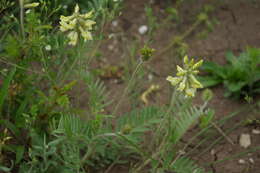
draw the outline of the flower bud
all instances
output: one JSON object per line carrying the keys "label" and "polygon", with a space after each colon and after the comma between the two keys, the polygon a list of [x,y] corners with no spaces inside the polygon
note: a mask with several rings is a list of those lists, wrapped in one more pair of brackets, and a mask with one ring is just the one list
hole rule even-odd
{"label": "flower bud", "polygon": [[205,89],[202,94],[202,100],[206,102],[206,101],[210,101],[213,97],[213,92],[209,89]]}
{"label": "flower bud", "polygon": [[142,60],[144,61],[148,61],[152,56],[155,50],[153,48],[149,48],[146,44],[140,51]]}

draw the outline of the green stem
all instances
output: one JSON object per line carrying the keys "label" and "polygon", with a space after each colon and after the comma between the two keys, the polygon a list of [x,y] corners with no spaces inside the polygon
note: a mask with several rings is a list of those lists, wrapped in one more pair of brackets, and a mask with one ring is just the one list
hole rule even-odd
{"label": "green stem", "polygon": [[141,59],[140,58],[139,62],[136,67],[131,77],[127,86],[124,90],[123,93],[120,98],[117,105],[116,106],[112,114],[113,115],[115,115],[116,114],[118,109],[122,102],[124,98],[127,94],[130,87],[131,86],[134,79],[134,78],[139,70],[143,63],[143,60]]}
{"label": "green stem", "polygon": [[19,0],[20,10],[20,20],[21,32],[23,40],[25,39],[24,23],[24,0]]}
{"label": "green stem", "polygon": [[[169,116],[172,108],[174,104],[175,101],[176,91],[175,89],[171,97],[171,101],[169,106],[167,110],[163,120],[159,125],[155,133],[155,137],[154,137],[152,142],[150,143],[152,144],[158,142],[154,140],[160,139],[159,137],[162,135],[161,130],[163,126],[168,125],[168,129],[166,126],[167,131],[169,132],[171,130],[170,125],[170,123],[168,122],[171,117]],[[151,155],[153,156],[146,158],[148,159],[144,161],[143,164],[138,167],[135,171],[136,172],[140,171],[143,168],[147,165],[155,158],[160,154],[163,147],[164,146],[165,146],[168,136],[169,133],[166,132],[163,137],[163,138],[160,143],[158,148],[155,153]]]}
{"label": "green stem", "polygon": [[64,73],[60,83],[63,83],[67,78],[69,74],[71,74],[72,71],[75,66],[78,62],[81,57],[81,54],[82,48],[79,44],[77,47],[77,55],[70,66],[70,68]]}
{"label": "green stem", "polygon": [[187,30],[180,36],[179,37],[173,36],[169,44],[159,52],[157,52],[159,53],[155,55],[155,57],[159,57],[163,54],[169,50],[174,46],[182,41],[194,31],[202,22],[201,20],[196,20],[191,27]]}

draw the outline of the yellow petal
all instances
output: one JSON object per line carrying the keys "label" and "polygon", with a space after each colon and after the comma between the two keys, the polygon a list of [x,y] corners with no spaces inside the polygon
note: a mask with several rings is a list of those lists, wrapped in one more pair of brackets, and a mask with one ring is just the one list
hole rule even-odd
{"label": "yellow petal", "polygon": [[79,7],[77,3],[74,10],[74,13],[79,13]]}
{"label": "yellow petal", "polygon": [[175,75],[180,76],[184,76],[187,72],[187,71],[181,68],[181,67],[177,65],[177,74]]}
{"label": "yellow petal", "polygon": [[71,29],[73,28],[65,22],[61,21],[60,22],[60,29],[63,33],[64,32]]}
{"label": "yellow petal", "polygon": [[194,97],[195,95],[196,89],[192,88],[187,88],[185,91],[185,95],[188,97]]}
{"label": "yellow petal", "polygon": [[72,20],[73,16],[65,16],[61,15],[60,18],[61,21],[67,22],[71,20]]}
{"label": "yellow petal", "polygon": [[194,70],[193,69],[192,74],[196,74],[195,75],[199,73],[199,71],[198,70]]}
{"label": "yellow petal", "polygon": [[83,14],[82,17],[86,19],[91,18],[93,15],[93,11],[90,11],[90,12]]}
{"label": "yellow petal", "polygon": [[194,70],[201,66],[203,64],[203,60],[200,60],[200,61],[193,65],[192,69]]}
{"label": "yellow petal", "polygon": [[171,82],[171,85],[175,86],[176,84],[177,86],[178,82],[179,84],[182,79],[181,77],[175,77],[169,76],[165,79],[170,82]]}
{"label": "yellow petal", "polygon": [[76,26],[77,20],[76,18],[72,20],[69,22],[69,27],[72,29]]}
{"label": "yellow petal", "polygon": [[177,90],[182,91],[184,90],[186,86],[186,82],[187,78],[185,76],[179,85],[179,88],[178,86]]}
{"label": "yellow petal", "polygon": [[203,85],[194,77],[195,76],[191,74],[190,76],[189,74],[190,83],[193,88],[203,88]]}
{"label": "yellow petal", "polygon": [[87,28],[92,29],[92,25],[96,24],[96,22],[91,20],[86,20],[84,23],[85,27],[89,27]]}
{"label": "yellow petal", "polygon": [[81,27],[79,27],[81,34],[81,35],[84,39],[84,41],[91,40],[93,39],[91,33],[90,32],[86,30],[86,31]]}
{"label": "yellow petal", "polygon": [[188,65],[189,67],[193,67],[194,63],[194,59],[191,59],[191,60]]}
{"label": "yellow petal", "polygon": [[68,44],[74,46],[77,44],[78,38],[78,33],[74,31],[73,31],[69,33],[68,36],[68,37],[70,40]]}
{"label": "yellow petal", "polygon": [[187,65],[189,64],[188,58],[187,54],[184,58],[184,64]]}
{"label": "yellow petal", "polygon": [[25,3],[24,8],[33,8],[39,6],[39,3],[28,3],[30,4],[26,4]]}

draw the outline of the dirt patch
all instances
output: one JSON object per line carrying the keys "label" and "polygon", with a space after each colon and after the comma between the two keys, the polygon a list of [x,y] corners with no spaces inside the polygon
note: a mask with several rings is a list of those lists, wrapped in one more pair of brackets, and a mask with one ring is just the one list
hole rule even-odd
{"label": "dirt patch", "polygon": [[[237,54],[244,50],[247,46],[260,47],[260,1],[234,0],[230,0],[215,4],[215,11],[210,15],[217,18],[219,24],[215,25],[213,31],[209,33],[206,38],[200,39],[196,33],[203,29],[203,26],[199,27],[188,37],[185,40],[188,46],[188,56],[199,57],[223,64],[225,63],[225,52],[231,51]],[[147,35],[139,35],[138,28],[142,25],[147,25],[147,18],[144,11],[145,5],[150,4],[152,6],[159,21],[162,21],[166,15],[164,10],[168,3],[162,1],[156,0],[152,3],[148,0],[126,0],[120,17],[106,31],[112,37],[109,41],[102,45],[102,55],[105,62],[114,65],[121,65],[125,63],[127,58],[131,57],[132,42],[138,42],[136,50],[147,40]],[[221,140],[208,151],[201,154],[204,149],[211,144],[210,140],[198,148],[192,153],[192,158],[196,160],[199,164],[216,173],[243,173],[241,172],[255,173],[260,172],[260,152],[250,152],[232,159],[232,157],[247,150],[239,146],[238,139],[241,133],[247,133],[251,135],[252,141],[250,148],[260,146],[260,135],[252,134],[252,129],[257,128],[250,126],[240,126],[227,135],[235,143],[232,145],[225,139]],[[149,73],[145,73],[141,91],[153,84],[159,84],[161,88],[158,94],[155,94],[151,104],[166,104],[169,98],[169,86],[165,80],[166,77],[173,74],[175,70],[175,63],[180,61],[180,59],[173,59],[173,53],[170,51],[143,65]],[[163,49],[169,42],[171,37],[185,31],[191,24],[194,19],[194,14],[204,5],[213,2],[204,0],[199,3],[194,1],[185,2],[180,12],[183,17],[180,26],[173,30],[172,27],[160,28],[156,31],[153,41],[151,45],[158,50]],[[224,90],[221,86],[213,88],[214,94],[214,98],[210,103],[210,107],[214,108],[216,112],[216,119],[222,118],[238,110],[247,103],[240,101],[228,99],[223,96]],[[252,112],[247,110],[241,113],[221,127],[224,131],[229,129],[237,123],[247,119],[249,117],[254,117],[260,119],[260,112]],[[114,79],[104,81],[115,101],[120,99],[125,84]],[[128,100],[121,100],[122,103],[119,109],[119,114],[132,110]],[[120,173],[127,172],[127,167],[118,168],[111,172]],[[205,165],[205,163],[213,162],[222,160],[227,158],[228,160],[211,165]],[[108,108],[108,112],[112,112],[117,102],[117,101]],[[136,101],[142,106],[141,100]],[[219,134],[215,135],[216,138],[222,136]],[[140,57],[133,57],[135,61]],[[189,134],[184,139],[188,140]],[[199,98],[196,103],[200,103]],[[240,159],[244,160],[243,164]]]}

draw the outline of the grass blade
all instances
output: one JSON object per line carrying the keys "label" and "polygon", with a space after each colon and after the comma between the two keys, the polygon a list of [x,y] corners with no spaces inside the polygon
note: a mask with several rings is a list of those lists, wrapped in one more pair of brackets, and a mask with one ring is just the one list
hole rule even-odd
{"label": "grass blade", "polygon": [[3,83],[3,85],[0,92],[0,114],[2,114],[2,109],[4,101],[8,93],[8,89],[12,79],[13,79],[13,77],[16,71],[16,68],[13,68],[11,72],[10,72],[6,78]]}

